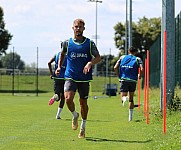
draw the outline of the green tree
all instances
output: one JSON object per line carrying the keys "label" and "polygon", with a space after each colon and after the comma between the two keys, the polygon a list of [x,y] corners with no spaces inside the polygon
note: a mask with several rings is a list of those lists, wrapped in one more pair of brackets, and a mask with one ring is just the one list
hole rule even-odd
{"label": "green tree", "polygon": [[7,54],[1,58],[3,67],[9,69],[14,69],[12,68],[17,69],[24,70],[25,66],[25,64],[23,60],[22,62],[20,55],[19,55],[16,53],[13,54],[13,52],[9,52],[11,53]]}
{"label": "green tree", "polygon": [[6,49],[7,51],[10,42],[12,38],[12,35],[7,31],[9,30],[5,29],[5,24],[4,19],[3,15],[4,16],[3,10],[0,6],[0,55],[5,54],[6,54]]}
{"label": "green tree", "polygon": [[109,73],[113,71],[113,67],[114,65],[112,60],[114,59],[114,55],[104,55],[102,56],[101,57],[101,61],[99,64],[98,62],[97,69],[99,71],[99,75],[101,76],[105,76],[106,74],[106,69]]}
{"label": "green tree", "polygon": [[35,62],[34,62],[30,64],[27,64],[26,63],[24,72],[31,73],[36,73],[36,66],[37,66]]}
{"label": "green tree", "polygon": [[[138,23],[132,22],[132,46],[133,46],[139,50],[146,49],[144,50],[149,49],[156,39],[161,33],[161,18],[153,18],[149,19],[145,17],[142,18],[138,20],[140,21],[136,22]],[[114,27],[115,32],[115,36],[114,39],[116,47],[120,50],[123,49],[123,48],[125,44],[125,23],[124,25],[120,22],[118,22]]]}

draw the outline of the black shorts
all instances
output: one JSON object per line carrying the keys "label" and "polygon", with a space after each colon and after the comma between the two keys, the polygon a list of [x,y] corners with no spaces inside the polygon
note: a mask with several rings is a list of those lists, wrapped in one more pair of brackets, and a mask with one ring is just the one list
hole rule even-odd
{"label": "black shorts", "polygon": [[88,99],[89,93],[89,82],[75,82],[71,80],[66,80],[64,86],[64,92],[71,91],[76,92],[76,90],[78,90],[79,96],[81,99]]}
{"label": "black shorts", "polygon": [[63,94],[64,92],[64,86],[65,80],[59,79],[54,79],[54,90],[55,94]]}
{"label": "black shorts", "polygon": [[136,88],[136,84],[138,84],[136,82],[126,81],[120,81],[120,91],[123,92],[135,92]]}

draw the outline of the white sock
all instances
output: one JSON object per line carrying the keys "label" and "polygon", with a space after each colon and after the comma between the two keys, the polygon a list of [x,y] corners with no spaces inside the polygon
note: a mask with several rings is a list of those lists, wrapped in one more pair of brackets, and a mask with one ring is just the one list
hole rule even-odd
{"label": "white sock", "polygon": [[123,96],[122,99],[122,104],[124,108],[124,104],[127,100],[128,102],[129,97],[128,99],[128,96]]}
{"label": "white sock", "polygon": [[76,118],[78,115],[78,113],[74,110],[72,113],[74,118]]}
{"label": "white sock", "polygon": [[133,109],[129,109],[129,121],[132,121]]}
{"label": "white sock", "polygon": [[83,120],[83,118],[81,124],[80,129],[85,129],[86,125],[86,120]]}
{"label": "white sock", "polygon": [[62,108],[58,107],[57,115],[56,116],[60,117],[60,114],[62,110]]}
{"label": "white sock", "polygon": [[123,96],[122,99],[123,103],[124,102],[129,100],[129,97],[127,96]]}
{"label": "white sock", "polygon": [[58,101],[59,97],[58,94],[54,94],[53,99],[55,100],[53,101]]}

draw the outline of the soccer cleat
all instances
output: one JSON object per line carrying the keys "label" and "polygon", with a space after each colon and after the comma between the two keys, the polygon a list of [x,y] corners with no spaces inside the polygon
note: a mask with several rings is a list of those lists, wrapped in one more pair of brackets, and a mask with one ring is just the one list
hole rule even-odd
{"label": "soccer cleat", "polygon": [[54,102],[54,98],[51,98],[49,101],[49,105],[52,105]]}
{"label": "soccer cleat", "polygon": [[79,113],[77,113],[77,117],[73,117],[72,122],[72,128],[73,130],[77,130],[78,126],[78,123]]}
{"label": "soccer cleat", "polygon": [[56,119],[61,119],[60,116],[56,116]]}
{"label": "soccer cleat", "polygon": [[85,128],[81,128],[79,133],[78,138],[81,139],[85,138]]}

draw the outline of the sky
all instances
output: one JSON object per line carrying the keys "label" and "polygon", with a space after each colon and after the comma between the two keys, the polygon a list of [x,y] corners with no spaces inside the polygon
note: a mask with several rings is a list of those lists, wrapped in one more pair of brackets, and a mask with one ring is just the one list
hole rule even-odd
{"label": "sky", "polygon": [[[9,48],[7,52],[14,51],[21,56],[21,58],[26,64],[30,65],[38,62],[38,66],[42,68],[47,68],[47,64],[53,55],[57,53],[60,49],[60,42],[73,36],[73,32],[72,28],[73,20],[77,18],[82,18],[85,22],[85,27],[84,36],[85,36],[95,41],[94,37],[96,33],[96,2],[88,2],[88,0],[30,0],[32,1],[24,0],[0,0],[0,5],[3,9],[4,13],[4,20],[6,24],[5,28],[13,35]],[[98,34],[97,45],[98,49],[101,55],[105,55],[110,54],[116,56],[118,55],[119,51],[115,46],[114,41],[114,26],[119,22],[125,23],[126,13],[126,0],[102,0],[102,3],[97,3],[97,36]],[[132,0],[132,20],[136,22],[144,16],[148,18],[161,17],[162,13],[162,0]],[[181,10],[181,0],[175,0],[175,17]]]}

